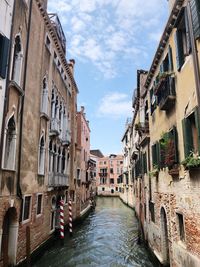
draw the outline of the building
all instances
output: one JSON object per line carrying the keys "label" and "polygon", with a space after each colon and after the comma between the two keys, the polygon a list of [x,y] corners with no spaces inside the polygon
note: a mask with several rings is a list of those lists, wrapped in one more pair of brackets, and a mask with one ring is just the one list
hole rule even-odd
{"label": "building", "polygon": [[[141,231],[145,240],[154,254],[163,266],[200,266],[200,249],[199,245],[200,229],[200,223],[199,194],[200,184],[199,180],[200,174],[199,168],[200,164],[199,158],[200,150],[200,116],[199,112],[200,102],[200,57],[198,52],[200,48],[200,8],[199,1],[194,0],[188,1],[177,0],[170,2],[170,14],[149,71],[147,72],[137,71],[137,92],[135,96],[138,102],[133,118],[133,128],[138,132],[139,138],[136,143],[138,151],[133,160],[134,188],[136,204],[135,209],[140,222]],[[145,78],[140,77],[144,74]]]}
{"label": "building", "polygon": [[37,248],[51,237],[59,226],[59,201],[64,199],[64,221],[68,223],[68,199],[71,198],[73,203],[73,216],[76,217],[76,199],[74,173],[76,129],[76,101],[78,90],[73,76],[74,60],[67,62],[66,57],[66,40],[59,19],[56,14],[46,14],[47,1],[26,1],[16,0],[13,15],[12,35],[10,39],[11,49],[6,90],[7,95],[2,126],[2,143],[0,176],[1,180],[0,191],[0,241],[1,253],[0,266],[14,265],[25,259],[29,260],[30,253],[34,252]]}
{"label": "building", "polygon": [[12,0],[8,1],[4,0],[0,2],[0,7],[1,13],[5,15],[4,16],[0,16],[0,144],[1,142],[1,136],[3,119],[4,107],[4,105],[6,97],[5,92],[6,94],[6,83],[7,79],[6,79],[8,71],[9,52],[10,48],[11,27],[12,23],[13,11],[14,1]]}
{"label": "building", "polygon": [[77,179],[79,187],[80,203],[80,211],[84,210],[88,205],[89,207],[89,200],[91,196],[91,183],[90,162],[90,133],[89,122],[86,118],[85,110],[83,106],[82,105],[81,110],[82,111],[77,112],[77,153],[78,157],[77,172]]}
{"label": "building", "polygon": [[109,196],[118,196],[121,189],[119,186],[119,177],[123,172],[123,156],[121,155],[110,154],[109,156],[105,157],[98,158],[97,165],[97,193],[98,195]]}

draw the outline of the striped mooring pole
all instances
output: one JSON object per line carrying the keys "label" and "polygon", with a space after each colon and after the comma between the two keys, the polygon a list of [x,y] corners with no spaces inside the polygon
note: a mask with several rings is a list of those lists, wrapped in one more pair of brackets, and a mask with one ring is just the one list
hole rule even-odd
{"label": "striped mooring pole", "polygon": [[63,205],[64,207],[64,202],[61,198],[60,203],[60,239],[64,239],[64,210]]}
{"label": "striped mooring pole", "polygon": [[69,231],[71,237],[72,235],[72,202],[70,198],[69,200],[68,206],[69,208]]}

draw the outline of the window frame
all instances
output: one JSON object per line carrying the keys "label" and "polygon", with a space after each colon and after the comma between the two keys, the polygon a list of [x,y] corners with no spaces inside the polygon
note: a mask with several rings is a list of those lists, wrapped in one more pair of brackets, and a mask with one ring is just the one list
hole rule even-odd
{"label": "window frame", "polygon": [[[43,212],[43,193],[37,193],[36,209],[36,217],[40,217],[41,216]],[[42,197],[41,200],[41,209],[39,214],[38,212],[38,199],[40,195]]]}
{"label": "window frame", "polygon": [[[21,213],[22,211],[21,220],[22,224],[24,224],[30,221],[31,221],[31,214],[32,200],[32,196],[31,194],[27,194],[23,196],[22,210]],[[29,209],[28,213],[29,211],[29,217],[26,219],[24,219],[25,204],[25,198],[28,198],[26,197],[30,197]]]}

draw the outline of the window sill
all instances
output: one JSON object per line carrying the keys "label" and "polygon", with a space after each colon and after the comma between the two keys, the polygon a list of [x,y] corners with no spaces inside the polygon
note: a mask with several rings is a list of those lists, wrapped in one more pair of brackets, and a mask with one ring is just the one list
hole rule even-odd
{"label": "window sill", "polygon": [[22,220],[21,223],[23,225],[28,223],[32,220],[29,218],[25,220]]}
{"label": "window sill", "polygon": [[2,166],[2,171],[12,172],[15,173],[17,171],[14,169],[10,169],[3,167]]}
{"label": "window sill", "polygon": [[36,218],[38,219],[39,218],[43,215],[41,212],[40,214],[36,214]]}

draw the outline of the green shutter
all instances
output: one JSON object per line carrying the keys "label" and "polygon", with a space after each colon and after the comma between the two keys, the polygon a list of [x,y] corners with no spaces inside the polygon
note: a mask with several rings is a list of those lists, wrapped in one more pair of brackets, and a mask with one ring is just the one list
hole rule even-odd
{"label": "green shutter", "polygon": [[177,69],[179,72],[184,62],[184,54],[183,47],[182,36],[182,32],[181,30],[177,30],[175,33],[175,38],[176,54],[176,59]]}
{"label": "green shutter", "polygon": [[172,49],[170,45],[169,45],[168,49],[168,53],[169,67],[169,71],[173,71],[173,62]]}
{"label": "green shutter", "polygon": [[158,167],[158,168],[162,167],[160,165],[160,149],[159,142],[156,142],[156,164]]}
{"label": "green shutter", "polygon": [[173,128],[171,132],[171,137],[174,143],[174,163],[178,163],[179,162],[178,147],[178,135],[177,130],[175,126],[173,126]]}
{"label": "green shutter", "polygon": [[8,62],[9,43],[10,43],[9,39],[4,36],[0,34],[0,77],[4,79],[5,79],[6,75],[7,66]]}
{"label": "green shutter", "polygon": [[189,156],[189,155],[193,149],[193,141],[191,125],[190,120],[188,118],[184,118],[182,121],[183,134],[183,138],[184,146],[185,157]]}
{"label": "green shutter", "polygon": [[159,163],[160,167],[160,168],[164,168],[165,166],[165,148],[162,146],[161,141],[160,139],[159,144],[159,159],[160,165]]}
{"label": "green shutter", "polygon": [[200,155],[200,121],[199,110],[197,106],[194,113],[195,117],[195,124],[197,129],[198,137],[198,151]]}
{"label": "green shutter", "polygon": [[160,66],[160,73],[163,73],[164,71],[164,63],[162,62]]}
{"label": "green shutter", "polygon": [[188,16],[186,8],[185,7],[184,13],[184,17],[186,32],[186,48],[187,54],[188,56],[191,52],[191,40],[189,31]]}
{"label": "green shutter", "polygon": [[200,38],[200,1],[198,0],[190,0],[190,2],[188,3],[190,3],[192,18],[193,29],[195,38],[196,39]]}

